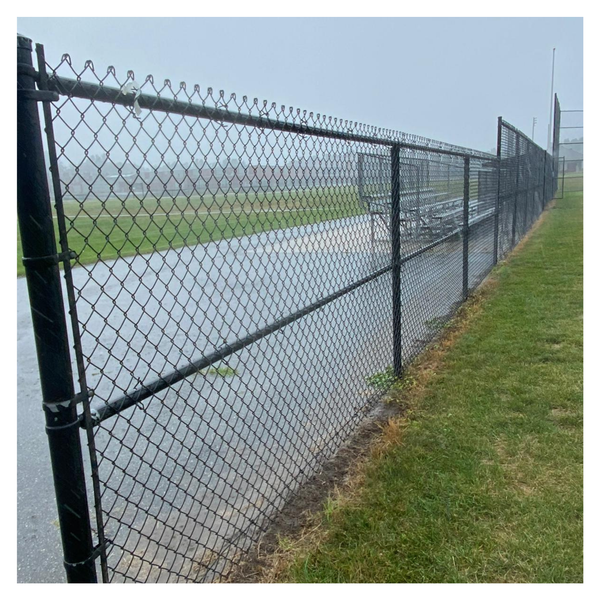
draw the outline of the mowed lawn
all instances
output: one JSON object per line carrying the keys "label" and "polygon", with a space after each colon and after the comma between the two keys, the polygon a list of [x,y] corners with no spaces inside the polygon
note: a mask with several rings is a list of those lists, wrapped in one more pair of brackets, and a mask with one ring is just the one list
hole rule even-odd
{"label": "mowed lawn", "polygon": [[[64,202],[69,248],[78,254],[77,264],[86,264],[139,254],[143,254],[270,231],[323,222],[362,214],[366,211],[359,201],[356,189],[353,185],[302,190],[227,194],[155,199],[151,197],[141,199],[131,198],[124,200],[112,198],[103,201],[93,198],[81,201],[70,200]],[[24,275],[20,237],[18,230],[17,275]],[[55,218],[55,230],[58,237],[57,222]]]}
{"label": "mowed lawn", "polygon": [[544,221],[510,259],[495,270],[492,281],[455,322],[456,334],[433,367],[426,362],[413,366],[414,381],[393,393],[409,406],[405,415],[394,421],[382,432],[385,444],[373,453],[346,489],[330,499],[315,531],[300,541],[282,540],[283,557],[267,578],[301,582],[582,582],[583,574],[583,193],[570,192],[547,213]]}

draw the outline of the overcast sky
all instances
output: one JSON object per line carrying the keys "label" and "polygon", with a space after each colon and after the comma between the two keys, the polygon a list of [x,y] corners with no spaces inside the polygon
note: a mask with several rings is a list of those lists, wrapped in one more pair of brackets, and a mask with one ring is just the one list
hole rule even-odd
{"label": "overcast sky", "polygon": [[549,113],[552,48],[557,47],[555,87],[563,108],[583,108],[583,18],[464,18],[258,19],[158,18],[154,19],[98,18],[18,18],[18,32],[44,44],[48,63],[57,64],[63,52],[70,54],[76,67],[91,59],[99,72],[112,64],[123,79],[130,68],[140,82],[149,73],[159,82],[166,78],[243,95],[368,124],[413,133],[455,144],[488,151],[495,147],[496,119],[500,115],[531,136],[532,117],[538,117],[535,140],[545,146]]}

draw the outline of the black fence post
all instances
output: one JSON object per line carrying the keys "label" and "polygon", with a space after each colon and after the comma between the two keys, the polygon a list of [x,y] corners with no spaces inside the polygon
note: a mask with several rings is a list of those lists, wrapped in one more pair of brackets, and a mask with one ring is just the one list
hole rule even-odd
{"label": "black fence post", "polygon": [[529,223],[528,220],[528,211],[529,189],[530,180],[529,167],[529,154],[528,156],[529,149],[526,140],[523,140],[525,147],[524,160],[519,159],[520,163],[524,165],[523,172],[524,170],[523,177],[519,179],[519,186],[524,188],[524,207],[523,226],[521,234],[521,238],[528,230]]}
{"label": "black fence post", "polygon": [[416,223],[415,232],[418,237],[421,233],[421,201],[422,177],[424,172],[423,167],[415,164],[416,174],[416,187],[415,191],[416,203]]}
{"label": "black fence post", "polygon": [[543,208],[545,208],[547,201],[546,193],[547,165],[547,153],[548,152],[544,151],[543,168],[542,192],[542,198]]}
{"label": "black fence post", "polygon": [[56,94],[35,89],[36,72],[33,66],[31,40],[22,36],[17,36],[17,210],[37,354],[43,402],[59,519],[67,581],[71,583],[96,583],[95,558],[86,489],[77,410],[78,398],[74,391],[68,338],[60,280],[59,262],[65,258],[57,253],[37,102],[57,99]]}
{"label": "black fence post", "polygon": [[498,117],[497,138],[497,192],[495,202],[494,229],[494,239],[493,260],[493,264],[496,265],[498,261],[499,251],[499,221],[500,205],[501,183],[501,153],[502,131],[502,117]]}
{"label": "black fence post", "polygon": [[547,204],[547,193],[548,195],[547,178],[548,167],[547,156],[548,156],[546,151],[544,151],[543,166],[543,179],[542,183],[543,199],[543,209],[545,209]]}
{"label": "black fence post", "polygon": [[357,167],[358,169],[357,182],[359,199],[363,200],[365,196],[364,189],[364,155],[360,153],[357,155],[358,161]]}
{"label": "black fence post", "polygon": [[558,173],[560,157],[560,132],[561,112],[560,105],[556,92],[554,95],[554,109],[553,130],[552,149],[554,168],[553,195],[555,195],[558,191]]}
{"label": "black fence post", "polygon": [[392,145],[391,150],[391,211],[390,218],[391,240],[392,286],[393,328],[393,365],[395,377],[401,377],[402,373],[402,322],[401,299],[401,266],[400,209],[401,194],[400,189],[401,184],[400,163],[400,145]]}
{"label": "black fence post", "polygon": [[463,300],[467,299],[469,290],[469,286],[468,282],[469,278],[469,211],[470,187],[470,160],[469,156],[464,158],[463,213],[463,296]]}
{"label": "black fence post", "polygon": [[520,161],[519,155],[520,151],[519,137],[517,134],[516,139],[516,176],[515,195],[513,216],[512,229],[512,235],[511,248],[514,248],[515,244],[516,234],[516,224],[518,208],[519,194]]}

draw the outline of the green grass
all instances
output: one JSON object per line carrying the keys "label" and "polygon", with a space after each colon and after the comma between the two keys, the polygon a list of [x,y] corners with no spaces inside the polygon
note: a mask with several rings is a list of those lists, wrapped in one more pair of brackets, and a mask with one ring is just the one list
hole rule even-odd
{"label": "green grass", "polygon": [[303,582],[581,582],[583,578],[583,399],[583,319],[582,231],[583,193],[569,192],[519,251],[495,272],[496,285],[489,292],[463,332],[445,354],[441,366],[424,385],[420,398],[402,421],[401,436],[384,451],[372,456],[364,468],[361,483],[337,500],[326,503],[320,536],[295,550],[280,580]]}
{"label": "green grass", "polygon": [[[365,212],[358,199],[356,188],[348,186],[335,188],[320,188],[279,192],[218,195],[156,199],[152,198],[120,200],[114,198],[103,201],[92,199],[80,202],[73,200],[63,203],[67,222],[69,247],[78,254],[77,264],[89,264],[97,261],[148,253],[237,237],[273,230],[289,228],[357,215]],[[20,239],[18,231],[17,276],[24,275]]]}
{"label": "green grass", "polygon": [[237,370],[226,365],[224,366],[210,367],[206,369],[201,370],[200,374],[204,376],[214,376],[227,378],[228,377],[234,377],[238,375]]}
{"label": "green grass", "polygon": [[382,371],[374,373],[370,376],[366,377],[365,382],[370,386],[377,390],[381,390],[385,391],[394,383],[396,379],[392,365],[388,367]]}

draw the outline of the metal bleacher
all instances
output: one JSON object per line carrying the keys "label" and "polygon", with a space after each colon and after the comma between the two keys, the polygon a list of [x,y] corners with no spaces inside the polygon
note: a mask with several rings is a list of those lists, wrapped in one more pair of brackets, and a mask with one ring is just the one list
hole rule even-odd
{"label": "metal bleacher", "polygon": [[[450,162],[435,162],[424,159],[411,159],[401,163],[400,192],[400,218],[401,236],[409,245],[432,241],[461,230],[463,225],[463,167],[458,161]],[[388,244],[390,239],[391,189],[391,161],[389,156],[364,153],[358,155],[358,192],[359,200],[370,217],[372,250],[375,250],[379,243]],[[494,207],[488,194],[476,194],[469,202],[469,221],[471,225],[488,217],[493,213]],[[383,237],[377,237],[378,232],[383,233]]]}

